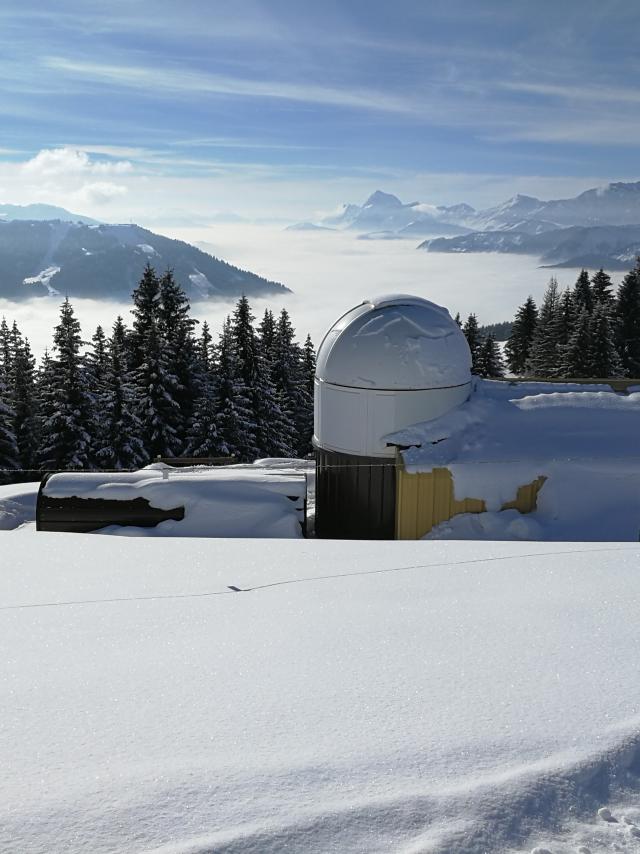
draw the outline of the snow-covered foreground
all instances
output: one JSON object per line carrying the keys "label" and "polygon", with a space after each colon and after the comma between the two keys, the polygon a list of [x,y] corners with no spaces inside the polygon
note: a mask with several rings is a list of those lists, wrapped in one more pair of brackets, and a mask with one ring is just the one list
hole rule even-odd
{"label": "snow-covered foreground", "polygon": [[[24,528],[2,538],[0,628],[5,653],[0,664],[1,705],[0,848],[8,852],[226,852],[438,852],[442,854],[530,851],[535,845],[553,852],[640,850],[633,826],[621,820],[640,814],[640,684],[636,673],[640,642],[640,546],[633,544],[378,542],[137,539],[39,533]],[[619,823],[607,823],[595,811],[609,803]]]}

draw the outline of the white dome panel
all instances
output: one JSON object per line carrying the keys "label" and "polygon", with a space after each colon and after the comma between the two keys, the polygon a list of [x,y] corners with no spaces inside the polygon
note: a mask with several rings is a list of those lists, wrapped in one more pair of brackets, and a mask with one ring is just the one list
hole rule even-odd
{"label": "white dome panel", "polygon": [[398,390],[440,389],[467,384],[470,380],[471,356],[465,337],[446,309],[421,298],[404,295],[389,295],[366,301],[343,315],[328,332],[319,348],[316,375],[319,380],[341,386],[363,389]]}

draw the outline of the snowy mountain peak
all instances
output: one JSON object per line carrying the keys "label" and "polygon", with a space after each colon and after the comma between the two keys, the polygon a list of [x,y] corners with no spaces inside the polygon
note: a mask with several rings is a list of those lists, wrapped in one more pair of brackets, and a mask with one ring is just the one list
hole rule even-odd
{"label": "snowy mountain peak", "polygon": [[386,193],[377,189],[374,193],[369,196],[364,205],[365,208],[374,207],[397,208],[403,207],[403,203],[395,195]]}

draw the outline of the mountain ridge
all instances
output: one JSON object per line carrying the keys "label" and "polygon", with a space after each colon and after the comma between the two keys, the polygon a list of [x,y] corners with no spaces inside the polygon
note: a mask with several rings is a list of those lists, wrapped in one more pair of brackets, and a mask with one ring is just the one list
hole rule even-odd
{"label": "mountain ridge", "polygon": [[200,300],[283,294],[290,292],[285,286],[234,266],[186,242],[165,237],[133,224],[85,224],[80,222],[56,220],[16,220],[0,221],[0,297],[17,300],[38,296],[65,294],[71,297],[89,297],[101,299],[128,299],[148,262],[161,271],[171,267],[191,300]]}

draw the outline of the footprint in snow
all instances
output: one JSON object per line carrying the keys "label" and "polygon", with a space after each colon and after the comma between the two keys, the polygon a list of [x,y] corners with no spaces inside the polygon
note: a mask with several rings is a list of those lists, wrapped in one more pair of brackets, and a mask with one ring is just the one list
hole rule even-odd
{"label": "footprint in snow", "polygon": [[618,820],[614,817],[609,809],[605,807],[599,809],[597,813],[600,818],[605,821],[611,823],[618,823]]}
{"label": "footprint in snow", "polygon": [[591,854],[591,850],[588,847],[584,846],[580,846],[577,850],[577,854]]}
{"label": "footprint in snow", "polygon": [[531,854],[552,854],[552,853],[549,849],[541,847],[534,847],[536,848],[532,849]]}

